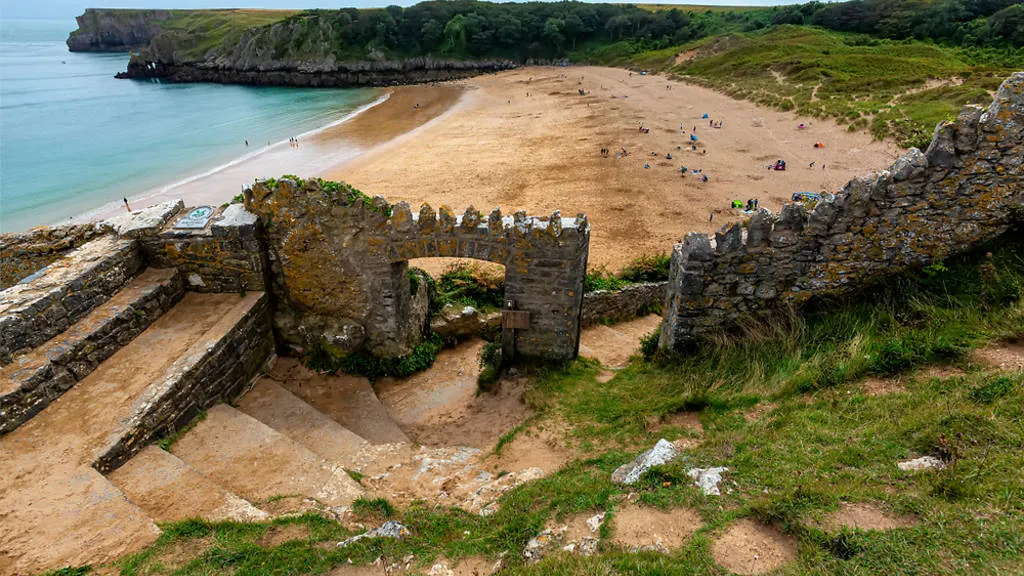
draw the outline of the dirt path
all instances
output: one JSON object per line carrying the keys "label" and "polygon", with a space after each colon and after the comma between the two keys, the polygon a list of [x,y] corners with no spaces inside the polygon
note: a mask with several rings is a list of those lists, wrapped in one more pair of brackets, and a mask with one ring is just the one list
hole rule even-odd
{"label": "dirt path", "polygon": [[[531,67],[463,81],[469,88],[458,105],[429,123],[327,173],[329,178],[345,180],[371,194],[382,194],[392,201],[405,200],[417,208],[421,202],[450,205],[459,212],[472,203],[477,209],[503,208],[545,215],[558,208],[565,214],[587,213],[592,223],[590,263],[617,269],[639,254],[669,251],[673,243],[690,231],[712,231],[742,215],[728,207],[733,199],[759,198],[761,206],[775,211],[796,191],[835,190],[852,177],[888,166],[898,151],[891,143],[873,142],[868,134],[850,131],[829,121],[808,119],[738,101],[708,89],[653,76],[630,75],[626,70],[594,67],[554,68]],[[362,120],[370,124],[392,122],[394,113],[383,109],[369,111]],[[769,171],[764,166],[780,157],[790,162],[787,172]],[[680,167],[703,170],[710,182],[680,175]],[[688,150],[689,132],[696,126],[698,152]],[[709,119],[725,122],[721,130],[708,127]],[[608,159],[598,153],[603,146],[611,150]],[[649,128],[649,133],[638,133],[640,123]],[[624,147],[630,156],[614,157]],[[801,121],[810,127],[798,131]],[[825,148],[812,147],[819,140]]]}

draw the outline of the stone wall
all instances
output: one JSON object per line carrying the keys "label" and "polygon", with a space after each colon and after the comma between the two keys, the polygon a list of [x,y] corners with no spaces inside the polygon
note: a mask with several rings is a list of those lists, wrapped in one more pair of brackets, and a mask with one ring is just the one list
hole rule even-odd
{"label": "stone wall", "polygon": [[64,255],[92,239],[108,231],[105,227],[88,224],[36,228],[27,232],[0,235],[0,291],[10,287],[55,261]]}
{"label": "stone wall", "polygon": [[602,290],[586,293],[583,300],[582,325],[585,327],[603,323],[627,321],[645,313],[658,310],[664,305],[666,296],[667,282],[646,282],[629,285],[617,290]]}
{"label": "stone wall", "polygon": [[425,204],[416,215],[405,202],[391,206],[382,198],[371,199],[344,185],[284,179],[258,183],[246,192],[246,206],[260,217],[267,241],[270,285],[275,304],[274,324],[280,339],[295,349],[319,348],[335,355],[344,355],[364,347],[376,355],[392,357],[408,354],[423,332],[412,318],[408,259],[427,257],[466,257],[502,263],[506,270],[506,299],[530,314],[530,327],[516,333],[517,354],[559,359],[576,357],[582,292],[589,241],[589,225],[585,217],[563,218],[557,212],[550,217],[528,217],[522,212],[506,218],[496,209],[486,217],[471,207],[460,217],[445,205],[436,212]]}
{"label": "stone wall", "polygon": [[177,218],[171,219],[159,229],[140,238],[148,260],[152,266],[177,268],[182,274],[188,290],[200,292],[235,292],[242,293],[249,290],[260,291],[265,290],[265,253],[259,239],[255,216],[245,210],[241,204],[234,204],[215,210],[206,227],[195,229],[175,229],[175,223],[190,211],[181,210]]}
{"label": "stone wall", "polygon": [[1004,82],[987,110],[972,105],[965,108],[954,122],[940,124],[926,153],[911,148],[886,171],[850,181],[837,195],[825,197],[814,206],[787,204],[777,218],[761,211],[745,225],[727,225],[712,239],[703,234],[690,234],[673,250],[666,312],[660,343],[663,348],[679,348],[713,332],[730,329],[739,318],[785,307],[799,306],[815,296],[844,294],[865,287],[880,278],[953,255],[1005,233],[1024,204],[1024,73],[1016,73]]}
{"label": "stone wall", "polygon": [[143,259],[135,242],[108,235],[90,241],[55,261],[32,276],[30,281],[25,281],[0,292],[0,366],[9,364],[15,356],[38,346],[67,329],[90,311],[107,300],[136,275],[143,265]]}
{"label": "stone wall", "polygon": [[[233,400],[272,358],[274,347],[270,323],[269,300],[266,294],[259,292],[246,295],[243,302],[232,313],[225,316],[211,332],[221,335],[203,338],[194,345],[166,371],[161,380],[154,383],[136,403],[131,414],[93,465],[100,472],[107,473],[117,468],[155,439],[167,436],[187,425],[200,411],[220,402]],[[220,323],[229,329],[219,331]]]}

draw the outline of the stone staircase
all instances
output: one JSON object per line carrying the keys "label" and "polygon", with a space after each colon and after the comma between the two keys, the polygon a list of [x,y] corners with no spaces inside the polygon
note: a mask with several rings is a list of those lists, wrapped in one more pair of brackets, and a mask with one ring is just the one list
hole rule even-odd
{"label": "stone staircase", "polygon": [[[245,295],[184,293],[178,269],[143,269],[137,244],[104,235],[0,294],[0,323],[3,353],[0,369],[0,459],[5,465],[0,481],[0,574],[28,574],[65,566],[102,562],[139,550],[160,535],[155,523],[200,514],[216,518],[261,519],[267,514],[216,485],[176,456],[148,445],[153,438],[165,435],[204,408],[235,394],[252,379],[251,367],[265,364],[272,351],[266,298],[261,292]],[[133,466],[108,479],[102,473],[141,451]],[[172,486],[174,498],[153,497]],[[131,482],[132,474],[145,475],[145,482]]]}
{"label": "stone staircase", "polygon": [[[259,521],[282,515],[314,510],[341,515],[356,498],[384,496],[397,502],[427,499],[483,513],[508,489],[554,470],[508,468],[480,449],[457,446],[416,447],[404,430],[415,427],[418,411],[408,408],[462,395],[473,382],[478,341],[441,354],[429,393],[417,380],[387,382],[386,405],[364,377],[316,375],[292,360],[278,362],[269,374],[254,381],[244,395],[229,371],[210,377],[208,368],[220,357],[227,366],[247,354],[253,321],[267,305],[264,295],[182,293],[175,271],[149,269],[127,282],[123,290],[56,338],[12,360],[3,373],[69,372],[70,383],[0,438],[0,457],[14,473],[0,477],[0,573],[18,574],[87,563],[101,563],[141,549],[159,537],[158,523],[198,517],[214,520]],[[626,359],[641,337],[657,326],[657,316],[609,327],[601,326],[584,331],[581,353],[595,356],[608,366]],[[82,370],[49,351],[78,341],[116,343]],[[137,318],[127,336],[113,337],[107,324],[117,317]],[[165,451],[151,441],[182,429]],[[169,307],[152,304],[157,293],[173,303]],[[203,408],[208,408],[189,430],[185,425]],[[69,345],[96,352],[109,347]],[[495,469],[512,471],[495,477]]]}

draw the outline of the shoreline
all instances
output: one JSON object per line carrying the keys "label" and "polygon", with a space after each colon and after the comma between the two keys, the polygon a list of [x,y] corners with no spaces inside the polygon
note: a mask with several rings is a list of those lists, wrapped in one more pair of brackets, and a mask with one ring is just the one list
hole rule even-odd
{"label": "shoreline", "polygon": [[[380,126],[379,116],[393,116],[398,112],[393,110],[414,96],[405,94],[430,89],[433,85],[398,87],[386,91],[373,101],[363,105],[334,121],[299,134],[296,138],[299,143],[297,149],[290,146],[289,140],[282,140],[235,158],[227,162],[162,186],[156,187],[128,197],[132,209],[136,210],[167,200],[182,199],[188,207],[203,205],[220,205],[231,200],[245,184],[256,178],[277,177],[283,174],[297,174],[307,177],[321,176],[366,153],[379,143],[367,137],[361,127],[370,124]],[[121,201],[112,201],[74,216],[66,221],[57,221],[50,225],[102,221],[125,210]],[[406,132],[435,119],[436,114],[424,121],[398,132],[392,127],[392,134],[383,141],[399,137]],[[457,103],[457,98],[439,103],[446,111]],[[380,130],[386,135],[389,130]]]}
{"label": "shoreline", "polygon": [[[146,207],[167,199],[167,196],[179,196],[174,192],[181,188],[201,181],[229,170],[257,160],[269,153],[281,150],[290,143],[288,139],[268,144],[262,148],[240,156],[214,167],[162,186],[151,188],[144,192],[127,197],[130,204],[140,207]],[[391,96],[391,92],[385,92],[373,101],[359,107],[340,118],[325,125],[307,131],[296,137],[301,140],[340,125],[386,102]],[[120,212],[123,208],[122,203],[115,200],[73,217],[75,223],[100,221]],[[188,198],[182,198],[189,207]],[[234,194],[227,198],[229,202]]]}

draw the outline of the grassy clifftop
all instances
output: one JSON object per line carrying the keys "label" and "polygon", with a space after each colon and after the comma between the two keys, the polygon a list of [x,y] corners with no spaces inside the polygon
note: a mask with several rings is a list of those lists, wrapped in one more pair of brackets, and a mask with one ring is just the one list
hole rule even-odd
{"label": "grassy clifftop", "polygon": [[965,103],[987,103],[1000,82],[1009,74],[1024,67],[1024,59],[1017,59],[1014,52],[978,51],[913,40],[892,40],[802,26],[785,25],[760,31],[720,35],[661,50],[633,50],[627,45],[620,44],[578,55],[583,58],[668,72],[719,90],[739,98],[813,117],[831,117],[853,130],[868,129],[878,138],[893,137],[903,146],[926,146],[937,123],[955,115]]}

